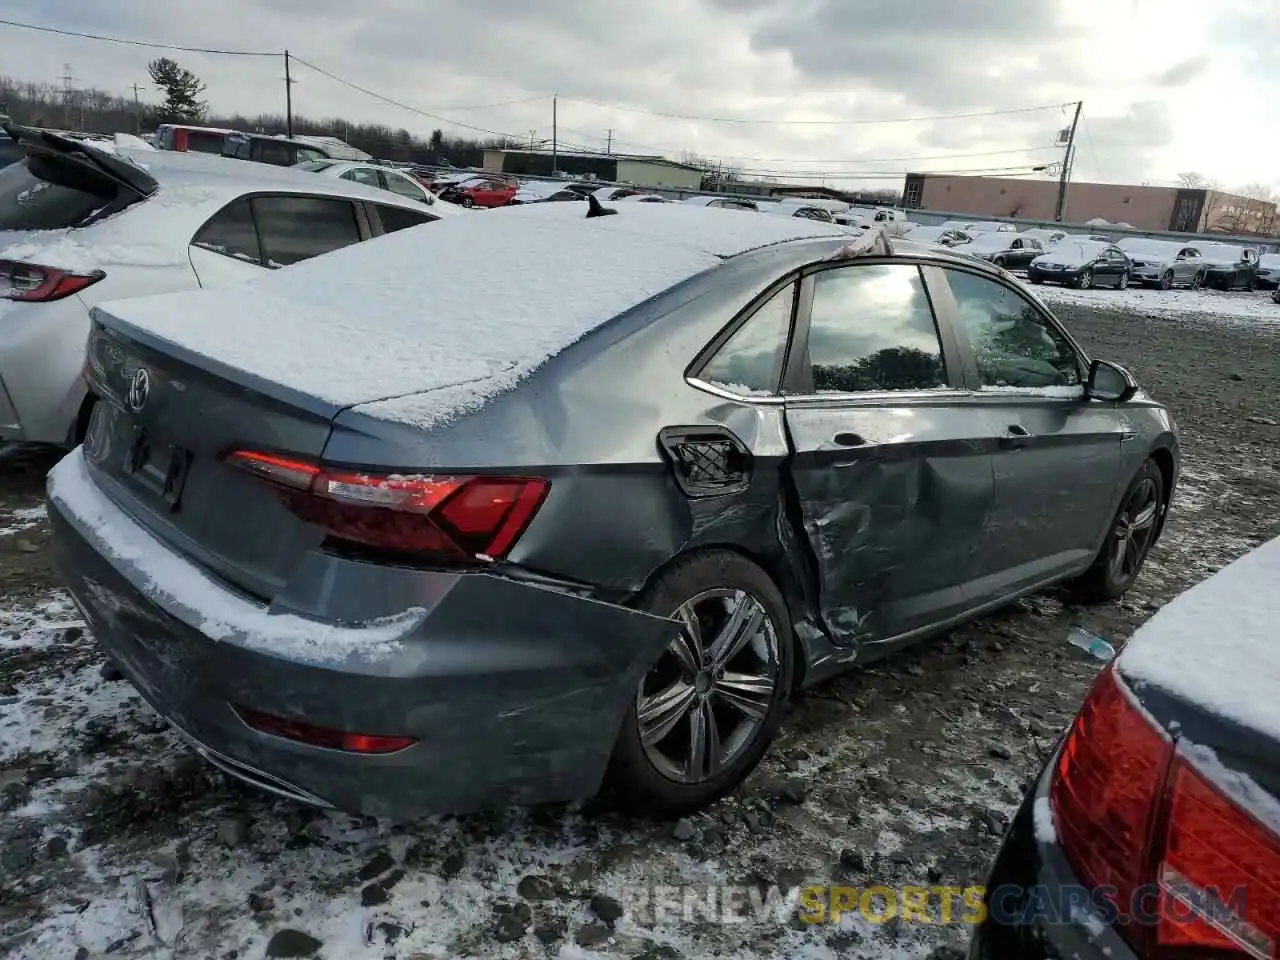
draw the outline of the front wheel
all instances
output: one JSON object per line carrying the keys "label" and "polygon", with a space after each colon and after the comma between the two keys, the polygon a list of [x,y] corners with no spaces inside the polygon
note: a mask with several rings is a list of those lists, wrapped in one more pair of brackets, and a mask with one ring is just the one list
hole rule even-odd
{"label": "front wheel", "polygon": [[994,265],[1002,269],[1006,269],[1006,262],[1005,258],[1001,257],[997,257],[992,260]]}
{"label": "front wheel", "polygon": [[1077,288],[1083,290],[1092,288],[1094,279],[1092,268],[1085,268],[1078,276],[1076,282]]}
{"label": "front wheel", "polygon": [[1166,271],[1161,275],[1159,288],[1166,291],[1172,289],[1174,285],[1174,277],[1172,271]]}
{"label": "front wheel", "polygon": [[1163,476],[1154,461],[1148,459],[1130,482],[1102,546],[1091,567],[1071,585],[1072,591],[1082,603],[1098,603],[1112,601],[1124,595],[1132,586],[1141,570],[1154,541],[1164,506]]}
{"label": "front wheel", "polygon": [[467,208],[472,208],[476,205],[472,197],[464,195],[460,201],[461,205]]}
{"label": "front wheel", "polygon": [[794,669],[795,648],[786,604],[774,583],[759,567],[736,553],[715,549],[680,560],[664,571],[635,604],[642,610],[681,622],[681,630],[641,679],[625,718],[606,773],[604,793],[613,804],[631,813],[675,817],[702,809],[734,790],[756,767],[774,737],[789,697]]}

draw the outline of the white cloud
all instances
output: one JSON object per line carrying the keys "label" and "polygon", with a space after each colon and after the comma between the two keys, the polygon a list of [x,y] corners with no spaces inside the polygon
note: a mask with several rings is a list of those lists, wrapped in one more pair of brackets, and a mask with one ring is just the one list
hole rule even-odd
{"label": "white cloud", "polygon": [[[1197,169],[1228,184],[1270,180],[1276,138],[1263,107],[1280,79],[1269,58],[1276,29],[1245,0],[1207,4],[1185,0],[965,0],[858,0],[652,0],[642,5],[616,0],[494,0],[469,8],[448,0],[193,0],[171,6],[134,0],[89,4],[77,0],[9,0],[5,17],[77,31],[186,45],[290,52],[352,82],[457,121],[518,136],[551,136],[551,93],[559,93],[559,137],[569,144],[601,147],[612,129],[615,150],[676,154],[688,150],[737,166],[886,184],[904,170],[1022,169],[1055,159],[1054,133],[1069,122],[1069,111],[1056,109],[921,123],[863,124],[720,123],[665,117],[582,102],[587,99],[667,114],[781,120],[862,120],[974,113],[1083,99],[1086,111],[1075,175],[1092,180],[1170,182],[1180,170]],[[5,75],[54,83],[69,63],[77,83],[124,93],[147,80],[145,63],[159,51],[0,27]],[[206,95],[217,112],[283,113],[283,60],[179,53],[173,56],[209,84]],[[368,97],[298,65],[293,99],[298,114],[384,123],[425,137],[438,125],[450,133],[466,132]],[[484,109],[454,109],[533,97],[542,99]]]}

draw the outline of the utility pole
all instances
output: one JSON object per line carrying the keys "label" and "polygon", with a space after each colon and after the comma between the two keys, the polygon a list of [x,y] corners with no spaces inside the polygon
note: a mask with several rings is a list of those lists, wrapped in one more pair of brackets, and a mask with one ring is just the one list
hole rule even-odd
{"label": "utility pole", "polygon": [[71,64],[67,62],[64,66],[64,73],[60,78],[63,82],[64,109],[63,126],[68,129],[71,127],[71,107],[73,96],[73,88],[74,78]]}
{"label": "utility pole", "polygon": [[608,131],[607,138],[606,154],[611,156],[612,149],[611,151],[613,136],[613,130],[611,127]]}
{"label": "utility pole", "polygon": [[557,174],[558,170],[558,96],[553,95],[553,106],[552,127],[553,131],[552,142],[552,158],[551,171],[553,176]]}
{"label": "utility pole", "polygon": [[536,129],[532,129],[530,131],[529,149],[530,154],[534,153],[535,147]]}
{"label": "utility pole", "polygon": [[136,82],[131,85],[135,99],[135,133],[141,135],[141,111],[139,91],[139,85]]}
{"label": "utility pole", "polygon": [[286,133],[289,138],[293,138],[293,122],[292,99],[291,88],[294,82],[291,77],[290,62],[290,55],[287,48],[284,53],[286,105]]}
{"label": "utility pole", "polygon": [[1067,132],[1064,157],[1060,173],[1056,206],[1055,211],[1055,222],[1061,222],[1064,215],[1066,196],[1074,154],[1074,141],[1082,107],[1082,101],[1077,101],[1071,124]]}

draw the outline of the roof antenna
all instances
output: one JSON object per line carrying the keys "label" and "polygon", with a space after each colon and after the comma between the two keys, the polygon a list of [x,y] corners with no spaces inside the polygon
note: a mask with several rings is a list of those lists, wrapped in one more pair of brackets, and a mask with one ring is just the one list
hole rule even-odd
{"label": "roof antenna", "polygon": [[588,219],[592,218],[612,215],[616,215],[619,212],[614,208],[607,208],[603,207],[598,198],[593,194],[588,194],[588,201],[589,209],[586,216]]}

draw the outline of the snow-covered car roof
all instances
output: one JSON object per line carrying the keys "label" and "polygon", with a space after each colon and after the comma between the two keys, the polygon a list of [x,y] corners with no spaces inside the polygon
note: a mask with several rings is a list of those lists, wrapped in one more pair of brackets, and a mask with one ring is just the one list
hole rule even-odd
{"label": "snow-covered car roof", "polygon": [[1170,601],[1132,635],[1117,662],[1118,670],[1140,692],[1144,683],[1280,742],[1280,707],[1275,688],[1280,672],[1280,647],[1275,634],[1280,611],[1280,539],[1276,537]]}
{"label": "snow-covered car roof", "polygon": [[1128,251],[1139,251],[1145,253],[1153,253],[1165,254],[1172,257],[1188,245],[1170,240],[1144,237],[1125,237],[1115,244],[1122,249]]}
{"label": "snow-covered car roof", "polygon": [[1069,265],[1079,265],[1095,258],[1105,249],[1114,245],[1106,242],[1087,240],[1079,240],[1071,237],[1067,237],[1056,244],[1041,256],[1058,263]]}
{"label": "snow-covered car roof", "polygon": [[999,231],[987,231],[974,234],[970,241],[953,248],[956,252],[963,253],[975,250],[1001,250],[1008,249],[1017,235],[1009,232]]}
{"label": "snow-covered car roof", "polygon": [[1234,264],[1239,262],[1243,257],[1246,251],[1245,247],[1222,243],[1198,244],[1197,248],[1205,261],[1217,264]]}
{"label": "snow-covered car roof", "polygon": [[205,154],[167,151],[136,151],[114,147],[110,152],[146,170],[158,184],[155,195],[87,228],[25,232],[4,236],[15,244],[4,249],[7,258],[41,262],[48,266],[84,270],[110,265],[165,266],[186,261],[188,244],[198,228],[233,199],[252,192],[323,194],[361,199],[439,216],[438,209],[449,206],[440,202],[432,206],[377,188],[284,167]]}
{"label": "snow-covered car roof", "polygon": [[[232,286],[114,302],[97,308],[136,328],[238,370],[321,400],[345,406],[429,392],[432,418],[446,418],[499,393],[604,322],[735,255],[790,240],[818,238],[846,239],[848,234],[831,225],[802,219],[744,218],[738,211],[694,208],[679,204],[632,204],[611,216],[587,218],[580,204],[547,204],[517,206],[443,221],[426,229],[399,231]],[[484,282],[440,281],[474,274],[475,263],[502,263],[503,270],[486,274]],[[393,402],[378,405],[379,415],[400,420]]]}
{"label": "snow-covered car roof", "polygon": [[569,189],[568,185],[563,181],[543,181],[531,180],[520,182],[517,192],[517,196],[526,196],[544,198]]}

